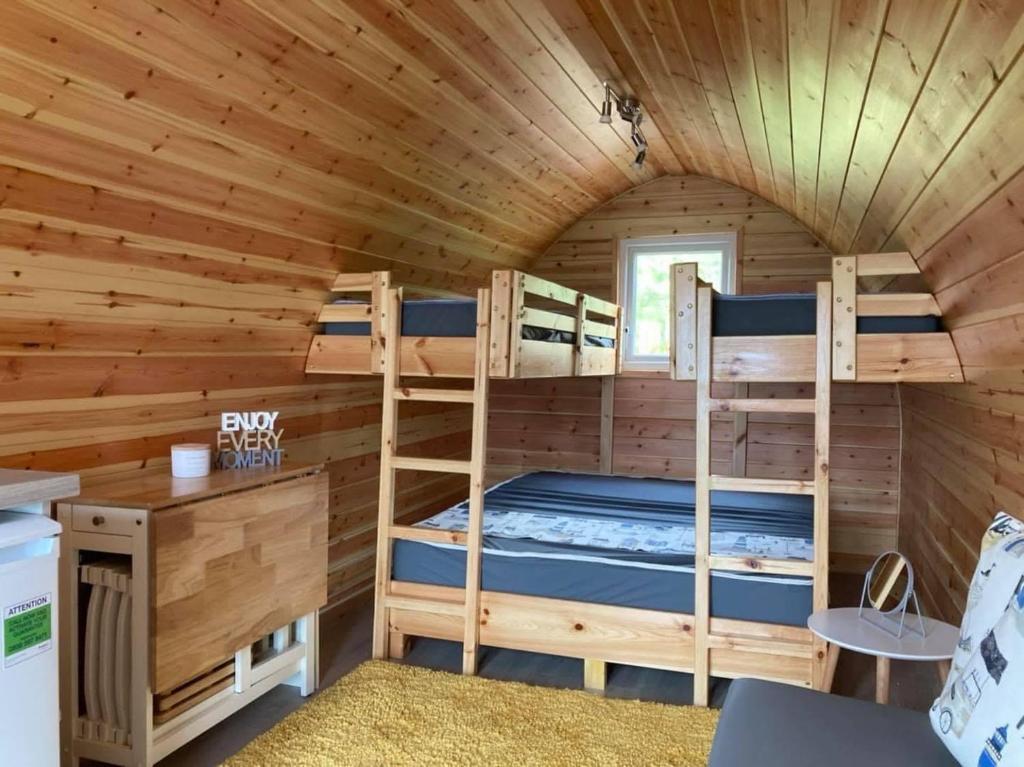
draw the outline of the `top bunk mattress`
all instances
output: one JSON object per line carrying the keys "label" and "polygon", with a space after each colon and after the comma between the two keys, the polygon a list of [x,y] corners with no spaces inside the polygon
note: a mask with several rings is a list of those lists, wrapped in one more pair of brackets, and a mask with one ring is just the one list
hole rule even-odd
{"label": "top bunk mattress", "polygon": [[[715,295],[713,302],[712,327],[714,336],[753,336],[814,335],[816,328],[816,294]],[[412,336],[457,337],[474,337],[476,325],[476,301],[472,299],[412,299],[402,302],[402,334]],[[865,316],[857,318],[857,332],[870,334],[887,333],[925,333],[942,331],[940,319],[933,315],[923,316]],[[575,333],[524,325],[523,334],[525,339],[574,344]],[[325,335],[369,336],[370,322],[331,322],[324,325]],[[614,340],[587,335],[586,344],[592,346],[614,347]]]}
{"label": "top bunk mattress", "polygon": [[[694,485],[692,481],[552,472],[524,474],[487,490],[485,506],[482,582],[486,590],[693,614],[694,605],[694,562],[695,540]],[[712,552],[716,554],[809,561],[813,559],[813,500],[806,496],[716,491],[712,493]],[[812,609],[812,580],[806,577],[716,572],[712,573],[711,614],[721,617],[803,625]],[[465,580],[465,548],[455,544],[394,541],[393,577],[400,580],[460,587]],[[468,503],[462,503],[419,523],[423,528],[468,530]]]}
{"label": "top bunk mattress", "polygon": [[[714,336],[753,336],[814,335],[816,331],[816,294],[793,293],[787,294],[744,295],[713,295],[712,330]],[[922,333],[937,332],[942,329],[939,317],[932,315],[922,316],[863,316],[857,318],[857,332],[870,334],[893,333]]]}
{"label": "top bunk mattress", "polygon": [[[456,337],[475,337],[477,302],[473,299],[409,299],[402,302],[401,333],[407,336]],[[574,332],[557,330],[532,326],[523,326],[523,339],[573,344],[576,337]],[[370,322],[330,322],[324,324],[325,335],[358,336],[370,336]],[[614,339],[587,335],[586,345],[610,348],[614,346]],[[348,303],[343,300],[335,303]]]}

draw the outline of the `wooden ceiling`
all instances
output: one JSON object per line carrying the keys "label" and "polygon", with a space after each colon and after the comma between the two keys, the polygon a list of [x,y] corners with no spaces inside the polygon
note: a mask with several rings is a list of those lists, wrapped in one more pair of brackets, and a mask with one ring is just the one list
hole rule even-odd
{"label": "wooden ceiling", "polygon": [[[667,173],[702,173],[757,193],[795,215],[837,252],[908,248],[920,254],[1021,168],[1024,3],[1018,0],[330,0],[106,0],[96,3],[57,0],[7,0],[0,32],[0,162],[191,214],[202,227],[245,227],[298,241],[275,255],[297,262],[352,270],[398,261],[408,279],[455,288],[477,282],[491,267],[527,265],[578,218],[628,188]],[[604,79],[640,97],[648,116],[649,162],[634,172],[626,124],[602,125],[597,121]]]}

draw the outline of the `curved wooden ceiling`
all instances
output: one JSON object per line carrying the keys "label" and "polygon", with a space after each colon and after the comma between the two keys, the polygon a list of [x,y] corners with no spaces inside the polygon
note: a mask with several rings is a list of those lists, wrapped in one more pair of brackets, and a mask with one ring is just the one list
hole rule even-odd
{"label": "curved wooden ceiling", "polygon": [[[626,189],[665,173],[699,173],[736,184],[789,210],[838,252],[907,248],[919,254],[1020,170],[1024,67],[1018,61],[1024,35],[1020,0],[236,0],[107,0],[95,4],[48,0],[11,0],[0,34],[0,159],[13,166],[191,214],[209,227],[241,226],[296,239],[282,257],[346,269],[370,268],[392,258],[405,265],[406,276],[424,283],[467,286],[498,265],[526,266],[579,217]],[[643,99],[651,148],[647,166],[635,172],[625,122],[610,127],[597,122],[604,78]]]}

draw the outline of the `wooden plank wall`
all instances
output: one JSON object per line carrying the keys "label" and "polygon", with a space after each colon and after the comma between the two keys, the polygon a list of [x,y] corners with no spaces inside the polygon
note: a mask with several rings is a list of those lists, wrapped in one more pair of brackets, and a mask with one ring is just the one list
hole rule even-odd
{"label": "wooden plank wall", "polygon": [[[812,291],[816,282],[830,274],[829,252],[807,229],[764,199],[703,176],[664,177],[629,191],[572,226],[533,266],[534,272],[606,298],[613,295],[616,238],[681,233],[736,231],[739,237],[743,293]],[[895,545],[897,528],[900,428],[896,386],[834,385],[833,391],[832,561],[837,569],[862,572],[874,554]],[[492,390],[490,456],[496,477],[535,467],[598,471],[600,422],[600,381],[578,379],[553,381],[496,382]],[[615,380],[613,470],[620,473],[691,478],[694,470],[694,384],[669,381],[662,377],[626,375]],[[746,438],[747,471],[751,476],[810,479],[813,432],[809,415],[752,414]],[[732,420],[727,416],[714,422],[712,457],[717,472],[731,473],[735,438]],[[813,392],[798,385],[752,385],[750,396],[811,396]]]}
{"label": "wooden plank wall", "polygon": [[1024,172],[1020,172],[933,245],[922,237],[919,262],[944,312],[964,367],[966,384],[901,386],[904,434],[902,508],[900,544],[908,552],[919,573],[920,590],[930,609],[950,620],[959,620],[977,558],[981,537],[995,512],[1001,509],[1024,519],[1024,276]]}
{"label": "wooden plank wall", "polygon": [[[335,605],[370,587],[380,432],[380,383],[371,378],[306,377],[303,363],[319,309],[338,270],[394,269],[401,280],[458,291],[484,280],[493,266],[520,263],[529,246],[499,247],[482,234],[473,204],[457,204],[441,217],[411,211],[425,190],[378,173],[340,148],[358,143],[349,122],[324,99],[322,65],[310,63],[302,88],[276,78],[261,51],[280,43],[308,63],[312,49],[249,7],[230,2],[218,17],[174,1],[162,11],[140,3],[4,3],[0,44],[0,466],[101,473],[166,462],[173,442],[213,440],[221,410],[279,409],[288,459],[327,463],[331,482],[330,602]],[[468,448],[468,415],[452,406],[415,403],[408,408],[401,432],[411,454],[458,454]],[[406,514],[421,515],[466,493],[459,480],[412,474],[401,479]],[[401,151],[409,177],[436,165],[432,151]],[[465,257],[466,244],[474,253],[495,253],[495,261]],[[454,190],[465,184],[433,176],[436,185]],[[381,139],[376,152],[392,156]]]}

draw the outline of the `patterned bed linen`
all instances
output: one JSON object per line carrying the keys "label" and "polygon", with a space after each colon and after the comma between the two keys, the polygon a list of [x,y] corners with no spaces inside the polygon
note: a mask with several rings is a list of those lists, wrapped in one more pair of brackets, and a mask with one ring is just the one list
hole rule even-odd
{"label": "patterned bed linen", "polygon": [[[692,481],[545,472],[537,472],[516,477],[490,489],[485,496],[484,546],[486,550],[572,556],[678,566],[692,564],[695,547],[695,524]],[[813,557],[813,510],[808,498],[761,494],[717,492],[712,495],[712,523],[711,546],[713,554],[812,561]],[[421,527],[468,531],[468,502],[464,502],[417,524]]]}

